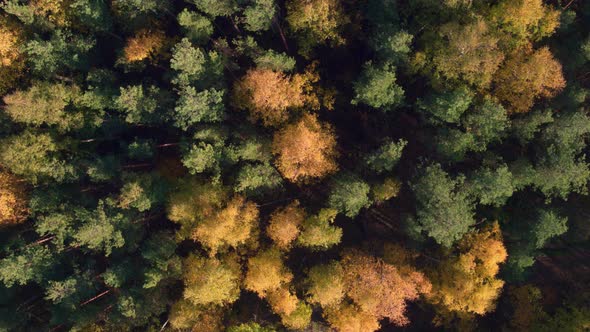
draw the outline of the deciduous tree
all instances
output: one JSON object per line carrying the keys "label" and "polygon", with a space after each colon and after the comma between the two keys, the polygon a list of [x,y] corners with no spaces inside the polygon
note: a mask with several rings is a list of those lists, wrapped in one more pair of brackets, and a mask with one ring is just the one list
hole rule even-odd
{"label": "deciduous tree", "polygon": [[289,249],[292,243],[298,236],[301,230],[302,224],[306,216],[305,211],[300,205],[299,201],[296,200],[284,207],[276,209],[271,215],[269,224],[266,230],[267,234],[273,241],[277,247],[283,250]]}

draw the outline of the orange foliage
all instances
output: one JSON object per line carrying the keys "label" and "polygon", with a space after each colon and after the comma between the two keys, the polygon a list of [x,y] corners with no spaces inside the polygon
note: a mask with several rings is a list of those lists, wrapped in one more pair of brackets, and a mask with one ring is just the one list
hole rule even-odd
{"label": "orange foliage", "polygon": [[430,298],[433,302],[442,306],[447,310],[466,313],[485,314],[494,308],[496,300],[505,282],[495,277],[499,270],[499,265],[507,259],[507,253],[503,243],[499,227],[497,223],[491,227],[482,231],[467,234],[458,245],[461,252],[458,257],[452,257],[434,270],[432,279],[434,292]]}
{"label": "orange foliage", "polygon": [[256,256],[249,258],[248,263],[248,268],[244,282],[245,288],[258,294],[259,297],[264,298],[268,292],[278,289],[282,285],[288,283],[292,280],[293,276],[284,264],[283,261],[282,253],[276,249],[269,249],[264,251],[260,251]]}
{"label": "orange foliage", "polygon": [[9,66],[12,64],[20,57],[19,46],[20,37],[18,33],[8,28],[8,26],[0,25],[0,66]]}
{"label": "orange foliage", "polygon": [[562,73],[562,66],[553,56],[547,46],[535,51],[528,45],[522,49],[515,51],[498,72],[494,81],[496,86],[495,94],[502,102],[506,103],[509,112],[518,113],[527,112],[533,105],[536,98],[543,97],[553,97],[564,88],[566,83]]}
{"label": "orange foliage", "polygon": [[332,128],[327,124],[323,124],[318,121],[317,117],[307,113],[302,116],[300,120],[283,128],[275,133],[272,145],[273,153],[277,155],[276,163],[277,167],[284,177],[293,182],[302,182],[314,178],[320,178],[334,172],[338,169],[335,159],[337,155],[336,148],[336,140]]}
{"label": "orange foliage", "polygon": [[267,294],[267,299],[273,311],[274,312],[279,315],[289,315],[296,309],[299,302],[298,298],[284,285],[272,291]]}
{"label": "orange foliage", "polygon": [[378,330],[380,328],[380,324],[378,318],[370,314],[363,311],[356,305],[343,302],[339,305],[330,307],[324,310],[324,316],[329,323],[331,327],[340,332],[370,332]]}
{"label": "orange foliage", "polygon": [[299,206],[299,201],[296,200],[287,206],[282,208],[279,208],[273,212],[270,218],[270,223],[267,229],[267,233],[279,249],[288,249],[293,241],[295,240],[300,232],[300,226],[303,222],[305,218],[305,210]]}
{"label": "orange foliage", "polygon": [[19,181],[19,179],[12,175],[6,172],[0,172],[0,226],[16,224],[24,221],[28,215],[27,198],[26,191],[23,183]]}
{"label": "orange foliage", "polygon": [[158,30],[154,31],[142,30],[132,37],[127,40],[124,50],[124,57],[127,62],[135,62],[150,58],[154,58],[160,54],[164,46],[166,39],[164,32]]}
{"label": "orange foliage", "polygon": [[404,325],[409,322],[405,314],[406,302],[417,299],[420,294],[428,294],[431,289],[431,284],[423,274],[414,270],[402,272],[395,266],[385,263],[382,259],[371,256],[357,250],[350,250],[343,255],[342,262],[347,295],[364,311],[380,319],[387,318],[396,325]]}
{"label": "orange foliage", "polygon": [[243,78],[234,84],[233,95],[233,102],[236,107],[240,109],[248,110],[253,121],[260,120],[266,126],[277,126],[286,121],[289,116],[288,110],[306,105],[317,107],[318,101],[317,97],[310,93],[308,85],[318,78],[309,72],[304,74],[298,74],[291,76],[268,69],[250,69]]}
{"label": "orange foliage", "polygon": [[211,217],[203,219],[196,227],[192,235],[193,239],[200,242],[211,251],[212,256],[222,247],[236,247],[243,244],[252,237],[257,227],[258,215],[258,209],[254,203],[247,201],[241,196],[234,196],[227,204],[224,208],[216,211]]}

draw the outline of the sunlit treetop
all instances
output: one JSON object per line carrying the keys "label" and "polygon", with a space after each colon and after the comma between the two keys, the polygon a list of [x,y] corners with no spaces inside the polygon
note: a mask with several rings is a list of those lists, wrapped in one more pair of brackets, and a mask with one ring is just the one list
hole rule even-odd
{"label": "sunlit treetop", "polygon": [[123,51],[125,60],[127,62],[132,62],[141,61],[149,58],[150,59],[155,60],[160,54],[165,46],[166,38],[165,34],[159,30],[149,31],[151,30],[140,30],[133,36],[127,39],[125,47]]}
{"label": "sunlit treetop", "polygon": [[276,209],[271,215],[269,225],[266,230],[267,234],[273,241],[278,248],[284,249],[288,249],[300,233],[301,227],[306,215],[304,209],[300,206],[299,201],[295,201],[285,207]]}
{"label": "sunlit treetop", "polygon": [[323,177],[336,171],[338,167],[335,159],[337,155],[336,146],[336,139],[331,127],[329,124],[322,123],[313,115],[305,113],[299,120],[291,124],[287,125],[275,133],[272,146],[273,153],[277,155],[276,164],[283,177],[293,182],[303,182]]}
{"label": "sunlit treetop", "polygon": [[20,57],[19,45],[22,41],[19,33],[13,29],[10,29],[8,25],[2,25],[0,28],[0,66],[9,66]]}
{"label": "sunlit treetop", "polygon": [[226,256],[221,259],[213,258],[207,258],[191,255],[184,260],[183,267],[183,276],[185,287],[183,297],[195,304],[200,305],[206,305],[211,304],[218,305],[222,305],[234,302],[239,296],[240,291],[241,269],[236,256]]}
{"label": "sunlit treetop", "polygon": [[293,278],[293,275],[284,264],[283,259],[283,253],[273,247],[269,249],[260,251],[254,256],[248,259],[247,270],[244,282],[245,288],[255,293],[262,298],[266,296],[268,292],[276,290],[283,285],[290,282]]}
{"label": "sunlit treetop", "polygon": [[342,45],[345,41],[341,34],[342,26],[350,21],[347,17],[339,0],[290,0],[286,2],[287,14],[287,21],[292,31],[299,36],[299,47],[302,54],[308,54],[315,45],[326,44],[328,41],[334,45]]}
{"label": "sunlit treetop", "polygon": [[23,222],[26,218],[28,214],[28,207],[27,194],[24,182],[13,175],[3,170],[0,174],[0,226],[16,224]]}
{"label": "sunlit treetop", "polygon": [[268,69],[254,69],[248,71],[245,76],[234,84],[233,95],[233,102],[236,107],[240,109],[248,110],[253,121],[259,120],[266,126],[277,126],[285,122],[289,117],[289,110],[307,105],[315,108],[318,103],[316,95],[310,93],[310,85],[316,78],[309,74],[301,74],[289,75]]}

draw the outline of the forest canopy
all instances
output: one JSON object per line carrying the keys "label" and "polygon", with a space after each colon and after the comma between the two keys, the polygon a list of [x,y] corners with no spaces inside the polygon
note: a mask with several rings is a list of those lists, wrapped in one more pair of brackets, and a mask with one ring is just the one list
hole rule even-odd
{"label": "forest canopy", "polygon": [[585,331],[590,329],[590,172],[588,140],[590,132],[590,1],[573,0],[0,0],[0,331],[190,331],[207,332],[342,331]]}

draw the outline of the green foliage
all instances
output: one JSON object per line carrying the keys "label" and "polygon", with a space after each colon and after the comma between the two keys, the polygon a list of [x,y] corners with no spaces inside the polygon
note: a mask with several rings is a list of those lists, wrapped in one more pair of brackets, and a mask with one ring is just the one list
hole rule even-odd
{"label": "green foliage", "polygon": [[466,191],[462,188],[464,180],[464,176],[459,176],[453,179],[445,172],[439,164],[434,164],[424,168],[411,187],[416,197],[417,203],[417,221],[421,225],[422,229],[438,243],[446,247],[450,247],[453,243],[462,237],[475,222],[473,215],[473,204],[468,200]]}
{"label": "green foliage", "polygon": [[74,181],[77,177],[77,171],[72,164],[61,158],[60,153],[62,149],[59,143],[48,133],[36,133],[32,131],[25,131],[23,133],[3,139],[0,145],[0,163],[12,172],[25,178],[33,184],[52,180],[58,182],[69,182]]}
{"label": "green foliage", "polygon": [[466,131],[474,136],[477,146],[476,151],[485,151],[486,147],[491,143],[497,142],[501,141],[508,126],[508,119],[506,111],[501,105],[486,98],[481,106],[476,107],[474,111],[466,113],[461,122]]}
{"label": "green foliage", "polygon": [[70,8],[75,17],[76,22],[89,29],[95,31],[110,31],[113,24],[109,11],[108,5],[104,1],[98,0],[75,0],[70,4]]}
{"label": "green foliage", "polygon": [[224,112],[225,108],[223,103],[224,91],[219,91],[214,88],[197,92],[194,87],[186,86],[180,92],[180,96],[174,109],[175,112],[174,117],[175,125],[181,129],[186,130],[190,127],[201,122],[220,122],[225,116]]}
{"label": "green foliage", "polygon": [[196,12],[185,9],[178,15],[178,23],[182,28],[186,37],[191,41],[198,44],[204,44],[210,38],[214,31],[212,23],[207,17],[203,16]]}
{"label": "green foliage", "polygon": [[125,114],[125,121],[133,124],[157,122],[159,120],[160,116],[157,111],[161,109],[160,102],[161,104],[162,94],[159,88],[153,85],[146,87],[142,85],[134,85],[136,86],[121,87],[119,96],[115,101],[116,108]]}
{"label": "green foliage", "polygon": [[463,87],[452,91],[441,93],[430,94],[425,98],[417,102],[418,109],[428,115],[430,121],[436,124],[441,123],[458,123],[463,113],[468,109],[472,102],[474,95],[469,89]]}
{"label": "green foliage", "polygon": [[183,165],[189,170],[189,173],[194,174],[202,173],[208,171],[214,171],[218,169],[221,156],[221,151],[212,145],[201,141],[200,143],[191,145],[183,157],[182,160]]}
{"label": "green foliage", "polygon": [[276,10],[275,0],[252,0],[250,5],[245,8],[243,12],[244,18],[244,23],[247,30],[255,32],[260,31],[264,31],[269,29],[272,23]]}
{"label": "green foliage", "polygon": [[119,206],[124,209],[134,208],[141,212],[147,211],[156,206],[163,204],[165,200],[167,192],[167,188],[166,184],[161,177],[156,174],[142,174],[132,173],[124,176],[125,183],[121,189],[121,192],[119,198]]}
{"label": "green foliage", "polygon": [[6,287],[11,287],[16,284],[19,285],[24,285],[31,281],[39,283],[45,280],[45,274],[52,266],[52,258],[51,251],[45,246],[38,245],[23,248],[22,252],[16,253],[12,253],[0,261],[0,278]]}
{"label": "green foliage", "polygon": [[351,173],[336,175],[331,184],[331,189],[328,201],[329,206],[334,209],[350,218],[356,217],[362,208],[368,207],[371,203],[369,196],[370,186],[357,176]]}
{"label": "green foliage", "polygon": [[242,192],[250,195],[254,195],[271,191],[280,187],[283,183],[281,176],[272,165],[266,163],[264,164],[248,164],[243,166],[238,173],[236,180],[236,184],[234,188],[235,192]]}
{"label": "green foliage", "polygon": [[511,197],[515,189],[513,186],[512,174],[506,165],[501,165],[494,169],[487,167],[483,167],[474,172],[467,181],[466,186],[471,195],[477,198],[480,204],[485,205],[493,205],[499,207],[505,205],[507,199]]}
{"label": "green foliage", "polygon": [[82,70],[88,68],[88,57],[87,53],[95,46],[95,41],[87,37],[75,34],[65,30],[57,30],[51,35],[49,40],[37,39],[29,41],[23,48],[23,52],[26,56],[29,65],[32,72],[41,77],[48,78],[53,76],[58,73],[77,70]]}
{"label": "green foliage", "polygon": [[568,218],[559,216],[559,215],[556,211],[548,210],[541,210],[538,217],[537,221],[533,227],[532,232],[534,240],[535,247],[538,249],[542,248],[548,240],[556,236],[558,236],[566,232],[568,228],[567,224]]}
{"label": "green foliage", "polygon": [[380,173],[392,171],[395,166],[396,166],[402,155],[403,150],[406,146],[408,142],[401,138],[398,142],[389,141],[381,145],[378,150],[368,155],[365,162],[370,169],[378,173]]}
{"label": "green foliage", "polygon": [[178,73],[174,81],[176,84],[187,85],[199,79],[205,70],[204,67],[206,61],[205,56],[201,49],[195,48],[187,38],[183,38],[179,43],[175,45],[172,51],[172,57],[170,67]]}
{"label": "green foliage", "polygon": [[302,225],[302,230],[297,239],[297,243],[301,246],[309,248],[313,250],[324,250],[340,243],[342,236],[342,229],[336,226],[332,225],[337,214],[337,211],[333,209],[322,209],[317,214],[305,219]]}
{"label": "green foliage", "polygon": [[199,10],[213,17],[222,16],[229,16],[234,13],[237,9],[237,5],[235,0],[189,0],[189,2],[193,3]]}
{"label": "green foliage", "polygon": [[360,77],[353,85],[355,93],[354,98],[351,102],[355,105],[362,103],[381,110],[386,111],[392,110],[401,103],[404,97],[404,90],[396,82],[396,68],[390,65],[376,66],[371,63],[366,64]]}
{"label": "green foliage", "polygon": [[288,72],[294,70],[296,63],[295,59],[289,56],[284,53],[278,53],[272,50],[269,50],[257,56],[254,60],[257,68],[264,69],[269,69],[274,71],[283,72]]}
{"label": "green foliage", "polygon": [[238,325],[230,326],[227,331],[230,332],[274,332],[275,330],[270,328],[264,327],[254,322],[250,322],[248,323],[243,323]]}

